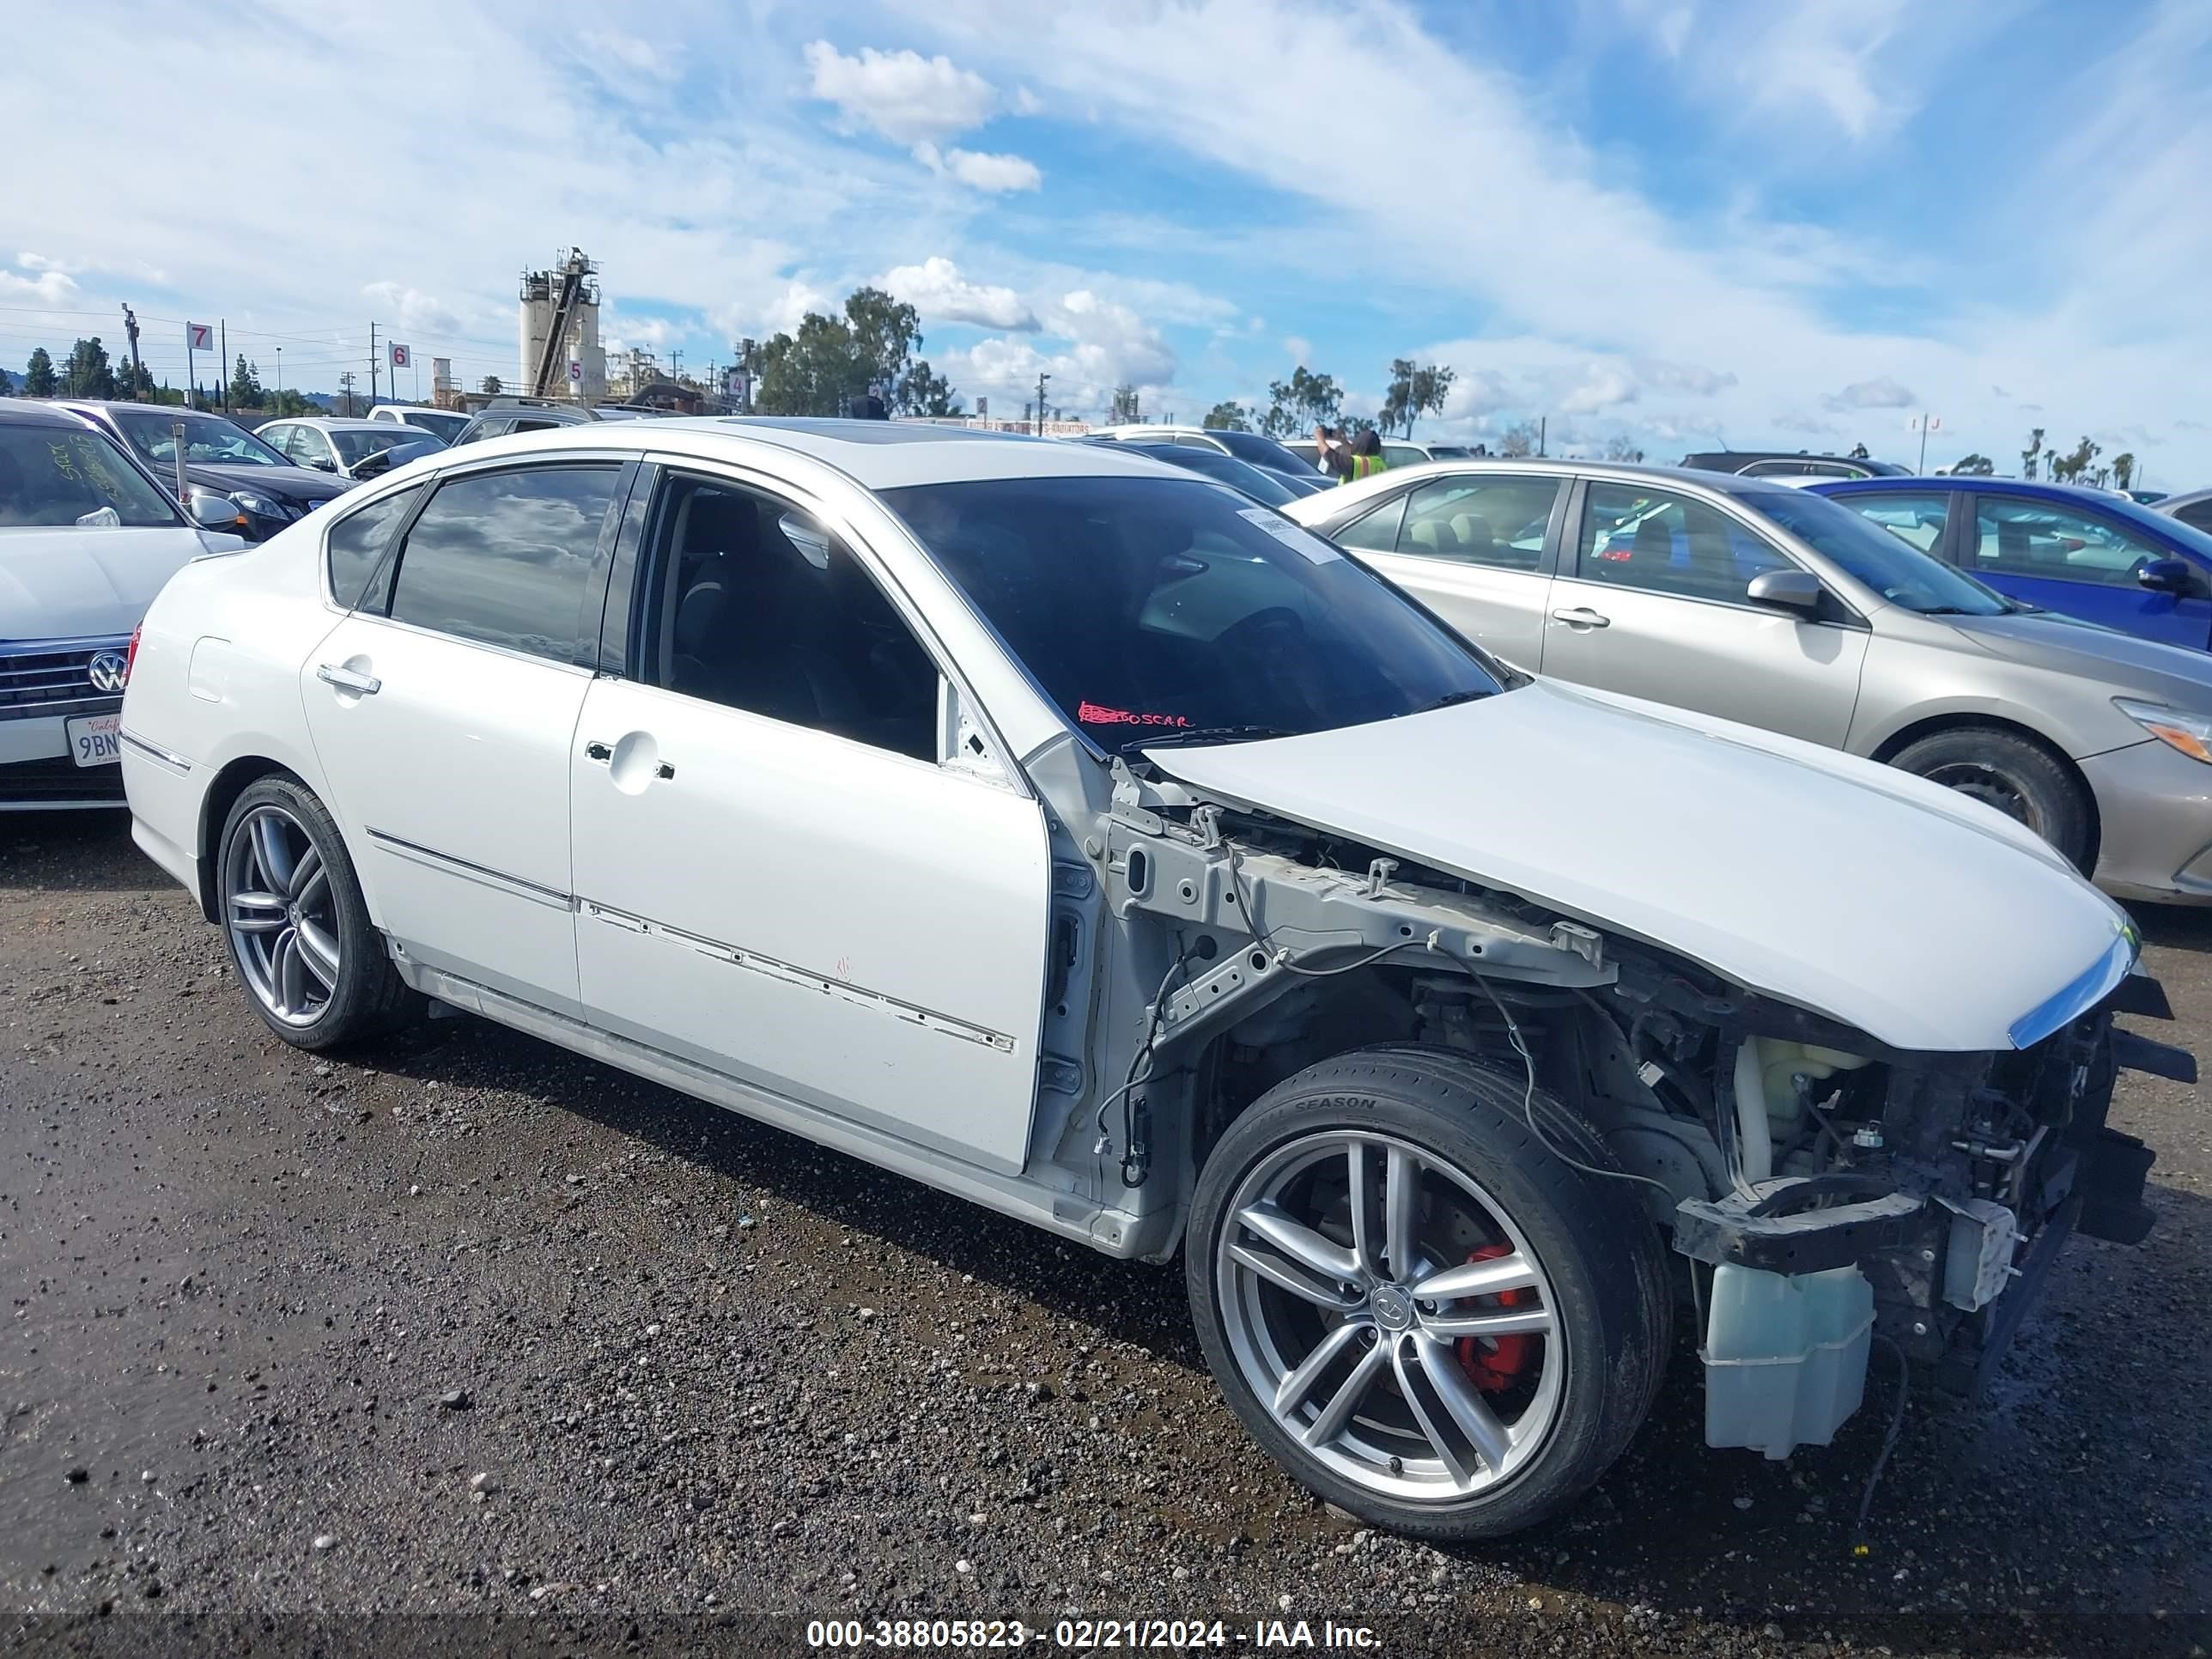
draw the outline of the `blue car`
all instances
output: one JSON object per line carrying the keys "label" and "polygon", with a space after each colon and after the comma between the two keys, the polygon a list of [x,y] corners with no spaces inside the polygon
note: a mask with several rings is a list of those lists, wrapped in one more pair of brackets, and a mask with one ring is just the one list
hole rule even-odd
{"label": "blue car", "polygon": [[1981,477],[1823,481],[1807,487],[1851,507],[1917,547],[1978,577],[1992,588],[2025,605],[2071,615],[2152,641],[2212,650],[2212,535],[2118,494],[2070,485]]}

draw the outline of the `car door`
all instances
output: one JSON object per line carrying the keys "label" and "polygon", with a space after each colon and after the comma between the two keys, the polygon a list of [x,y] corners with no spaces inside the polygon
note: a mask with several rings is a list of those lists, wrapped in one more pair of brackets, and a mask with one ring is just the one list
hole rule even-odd
{"label": "car door", "polygon": [[[1972,526],[1954,546],[1960,566],[2006,594],[2026,603],[2114,627],[2140,637],[2202,649],[2212,642],[2212,584],[2203,566],[2117,515],[2065,500],[1978,489],[1972,495]],[[2144,588],[2136,573],[2148,560],[2184,557],[2193,573],[2186,594]]]}
{"label": "car door", "polygon": [[[331,809],[347,836],[375,920],[407,957],[550,1009],[578,1014],[568,834],[569,750],[592,671],[615,514],[629,472],[618,459],[582,458],[456,470],[442,477],[368,579],[361,598],[302,667],[302,693]],[[329,532],[332,592],[356,586],[360,562],[345,532],[351,514]]]}
{"label": "car door", "polygon": [[1036,1085],[1050,899],[1047,830],[1036,801],[1006,781],[938,762],[939,667],[864,562],[769,488],[710,471],[665,474],[636,539],[636,578],[618,572],[615,590],[640,594],[617,673],[591,682],[570,754],[580,986],[588,1018],[616,1034],[703,1065],[758,1089],[1006,1173],[1024,1164]]}
{"label": "car door", "polygon": [[1747,586],[1762,571],[1802,568],[1772,541],[1704,498],[1661,486],[1595,480],[1584,486],[1577,532],[1551,586],[1541,672],[1549,676],[1694,709],[1832,746],[1842,746],[1854,711],[1868,637],[1863,624],[1837,604],[1835,620],[1814,620],[1749,601]]}
{"label": "car door", "polygon": [[1564,483],[1558,477],[1486,472],[1450,475],[1401,493],[1336,533],[1334,539],[1415,596],[1453,627],[1516,666],[1532,673],[1540,669],[1551,574],[1547,554],[1550,526]]}

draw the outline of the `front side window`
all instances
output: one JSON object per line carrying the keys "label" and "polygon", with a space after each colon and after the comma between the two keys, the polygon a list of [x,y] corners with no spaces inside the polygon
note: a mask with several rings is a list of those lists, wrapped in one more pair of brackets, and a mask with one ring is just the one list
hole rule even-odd
{"label": "front side window", "polygon": [[176,526],[185,522],[178,510],[104,433],[81,427],[27,422],[0,424],[0,528],[33,526]]}
{"label": "front side window", "polygon": [[1335,548],[1276,514],[1200,480],[1091,477],[963,482],[884,490],[888,502],[1065,714],[1109,752],[1180,734],[1225,740],[1309,732],[1365,724],[1501,690],[1510,678]]}
{"label": "front side window", "polygon": [[1396,544],[1401,554],[1534,571],[1540,562],[1548,518],[1559,491],[1556,480],[1540,478],[1460,478],[1424,484],[1408,496]]}
{"label": "front side window", "polygon": [[2054,580],[2101,586],[2136,587],[2136,570],[2148,561],[2172,556],[2165,548],[2112,520],[2054,501],[1984,495],[1976,499],[1976,545],[1973,568],[1981,574]]}
{"label": "front side window", "polygon": [[1750,580],[1765,571],[1793,568],[1778,550],[1708,503],[1662,489],[1595,482],[1589,487],[1579,546],[1579,575],[1587,580],[1706,600],[1743,604]]}
{"label": "front side window", "polygon": [[591,579],[594,553],[618,479],[619,467],[608,465],[542,466],[465,476],[443,482],[410,528],[399,554],[388,611],[393,619],[465,639],[563,662],[575,658],[583,598]]}
{"label": "front side window", "polygon": [[844,544],[773,498],[720,481],[679,476],[669,480],[653,513],[646,564],[655,574],[644,602],[641,678],[671,690],[925,760],[935,760],[938,668],[872,577]]}
{"label": "front side window", "polygon": [[185,459],[190,465],[283,466],[285,459],[265,442],[228,420],[193,412],[150,410],[144,413],[118,412],[113,418],[138,455],[157,468],[173,468],[175,462],[174,424],[181,422],[185,428]]}
{"label": "front side window", "polygon": [[[346,609],[360,608],[380,613],[390,586],[390,566],[378,569],[389,540],[422,491],[418,488],[398,493],[346,514],[331,524],[326,537],[326,553],[330,593],[333,602]],[[374,590],[368,591],[372,575],[380,576]]]}
{"label": "front side window", "polygon": [[1923,553],[1933,554],[1942,539],[1948,520],[1949,495],[1946,493],[1932,491],[1881,492],[1846,495],[1831,498],[1874,525],[1886,530]]}

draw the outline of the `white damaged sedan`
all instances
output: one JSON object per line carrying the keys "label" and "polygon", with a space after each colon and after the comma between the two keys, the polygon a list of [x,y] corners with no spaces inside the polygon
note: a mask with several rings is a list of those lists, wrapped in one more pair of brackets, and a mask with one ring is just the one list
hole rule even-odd
{"label": "white damaged sedan", "polygon": [[2104,1123],[2118,1065],[2193,1077],[2190,1055],[2113,1030],[2114,1012],[2163,1012],[2125,915],[2004,816],[1892,769],[1724,722],[1528,679],[1475,650],[1385,582],[1270,509],[1127,452],[873,422],[699,420],[573,428],[438,453],[232,558],[186,567],[150,610],[122,714],[135,836],[221,927],[253,1011],[285,1041],[318,1050],[368,1039],[437,1003],[506,1024],[1123,1257],[1182,1260],[1206,1357],[1255,1439],[1300,1482],[1357,1516],[1415,1535],[1477,1538],[1531,1524],[1586,1491],[1637,1433],[1672,1355],[1678,1305],[1700,1309],[1710,1443],[1780,1455],[1826,1440],[1859,1403],[1874,1340],[1969,1391],[1999,1356],[2069,1232],[2139,1240],[2150,1151]]}

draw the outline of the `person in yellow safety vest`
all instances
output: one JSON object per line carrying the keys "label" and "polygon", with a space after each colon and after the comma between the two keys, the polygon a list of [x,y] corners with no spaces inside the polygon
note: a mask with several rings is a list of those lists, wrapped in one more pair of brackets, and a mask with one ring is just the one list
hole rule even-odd
{"label": "person in yellow safety vest", "polygon": [[1387,471],[1388,464],[1382,456],[1380,441],[1376,429],[1370,427],[1363,428],[1352,443],[1350,471],[1340,483],[1351,483]]}

